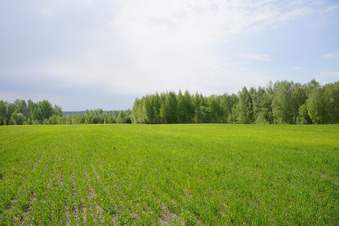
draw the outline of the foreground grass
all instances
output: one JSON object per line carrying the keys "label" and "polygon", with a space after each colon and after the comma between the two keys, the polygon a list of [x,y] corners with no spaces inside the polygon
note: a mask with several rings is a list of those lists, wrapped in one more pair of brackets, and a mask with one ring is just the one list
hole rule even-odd
{"label": "foreground grass", "polygon": [[248,125],[78,125],[60,126],[14,126],[0,127],[0,224],[7,224],[114,224],[250,224],[323,224],[336,225],[339,221],[339,125],[309,126]]}

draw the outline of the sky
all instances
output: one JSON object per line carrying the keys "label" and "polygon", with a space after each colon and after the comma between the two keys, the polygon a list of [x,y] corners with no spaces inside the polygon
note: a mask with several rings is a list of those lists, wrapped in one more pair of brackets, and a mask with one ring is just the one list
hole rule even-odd
{"label": "sky", "polygon": [[52,103],[61,106],[64,111],[72,111],[89,109],[122,110],[132,108],[134,100],[148,94],[159,92],[187,90],[193,93],[199,92],[206,96],[237,93],[243,87],[254,87],[265,86],[271,81],[283,80],[306,83],[313,79],[323,84],[339,81],[339,0],[169,0],[29,0],[0,0],[0,99],[11,102],[17,99],[32,100],[36,102],[46,99]]}

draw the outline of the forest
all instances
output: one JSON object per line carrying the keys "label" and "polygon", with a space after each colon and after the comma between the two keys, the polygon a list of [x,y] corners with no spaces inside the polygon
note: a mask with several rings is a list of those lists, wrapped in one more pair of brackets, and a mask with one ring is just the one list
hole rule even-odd
{"label": "forest", "polygon": [[256,124],[330,124],[339,123],[339,82],[322,85],[313,80],[305,84],[283,81],[270,82],[266,87],[250,88],[244,87],[236,94],[229,94],[205,96],[198,93],[192,94],[187,91],[176,93],[172,91],[145,95],[141,98],[136,98],[133,105],[132,110],[117,111],[87,110],[83,113],[71,114],[64,114],[60,106],[51,104],[47,99],[36,103],[31,100],[26,101],[17,99],[12,103],[0,100],[0,125],[58,124],[95,124],[128,123],[156,124],[163,123],[223,123]]}
{"label": "forest", "polygon": [[178,93],[172,92],[149,94],[140,98],[135,100],[132,111],[132,123],[215,123],[264,124],[331,124],[339,122],[339,82],[331,83],[324,85],[320,85],[315,79],[305,84],[284,81],[270,82],[266,87],[252,88],[243,87],[237,94],[233,94],[213,95],[206,97],[199,93],[191,94],[187,91]]}
{"label": "forest", "polygon": [[131,110],[121,111],[103,111],[102,109],[92,110],[87,110],[83,113],[71,114],[64,114],[61,107],[56,105],[52,106],[52,105],[49,101],[45,100],[35,103],[31,100],[26,101],[18,99],[13,102],[14,103],[9,103],[0,99],[0,125],[31,125],[29,124],[37,125],[42,124],[46,125],[61,124],[99,124],[122,123],[131,123],[130,114],[131,116]]}

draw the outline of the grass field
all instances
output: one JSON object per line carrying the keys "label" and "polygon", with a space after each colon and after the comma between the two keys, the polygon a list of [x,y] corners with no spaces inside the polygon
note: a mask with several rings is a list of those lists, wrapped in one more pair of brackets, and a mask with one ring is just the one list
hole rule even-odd
{"label": "grass field", "polygon": [[7,224],[109,224],[135,224],[139,225],[162,224],[210,224],[316,224],[339,225],[339,125],[310,125],[306,126],[286,125],[207,125],[77,125],[37,126],[0,126],[0,224]]}

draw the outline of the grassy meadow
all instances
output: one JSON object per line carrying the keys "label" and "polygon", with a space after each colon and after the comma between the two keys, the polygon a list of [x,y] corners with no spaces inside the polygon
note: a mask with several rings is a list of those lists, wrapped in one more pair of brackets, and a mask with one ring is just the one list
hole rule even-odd
{"label": "grassy meadow", "polygon": [[213,225],[238,224],[315,224],[339,225],[339,125],[237,125],[215,124],[158,125],[118,125],[66,125],[44,126],[12,126],[0,127],[0,224],[58,224],[81,225],[104,224],[150,225],[203,224]]}

